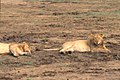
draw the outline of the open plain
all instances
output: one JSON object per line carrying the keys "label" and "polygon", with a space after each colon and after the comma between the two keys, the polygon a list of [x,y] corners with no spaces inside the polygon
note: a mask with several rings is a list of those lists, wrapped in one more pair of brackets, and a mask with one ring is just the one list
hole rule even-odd
{"label": "open plain", "polygon": [[[0,55],[0,80],[120,80],[120,0],[1,0],[0,25],[0,42],[10,43],[11,42],[20,42],[24,41],[28,42],[31,46],[32,50],[32,57],[25,56],[21,56],[17,58],[10,55]],[[76,52],[69,54],[59,54],[58,51],[44,51],[43,48],[58,48],[66,41],[82,39],[86,39],[91,32],[94,33],[101,33],[105,34],[105,39],[107,48],[111,49],[111,53],[106,53],[98,52],[92,53],[88,52],[84,53]]]}

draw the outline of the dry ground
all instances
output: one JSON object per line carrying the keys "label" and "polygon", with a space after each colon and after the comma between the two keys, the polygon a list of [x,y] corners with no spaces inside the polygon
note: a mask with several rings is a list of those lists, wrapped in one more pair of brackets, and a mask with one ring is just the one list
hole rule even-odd
{"label": "dry ground", "polygon": [[[0,80],[120,80],[120,0],[23,0],[1,0],[0,25],[0,42],[20,42],[25,41],[29,42],[32,48],[32,57],[23,56],[16,58],[10,55],[6,55],[4,56],[0,55]],[[44,48],[57,48],[61,45],[66,41],[80,39],[86,39],[87,35],[91,33],[91,32],[96,33],[104,33],[107,47],[113,52],[111,53],[81,53],[75,52],[71,54],[59,54],[58,51],[43,51]]]}

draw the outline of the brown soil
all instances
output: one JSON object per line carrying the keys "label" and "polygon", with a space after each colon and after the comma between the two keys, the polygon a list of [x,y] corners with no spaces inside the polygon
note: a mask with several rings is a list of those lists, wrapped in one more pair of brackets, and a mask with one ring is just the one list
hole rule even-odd
{"label": "brown soil", "polygon": [[[32,57],[25,56],[21,56],[17,58],[10,55],[0,55],[0,80],[120,80],[120,1],[118,0],[74,0],[78,2],[65,2],[54,2],[44,2],[28,0],[24,1],[20,0],[2,0],[1,5],[0,36],[0,42],[20,42],[25,41],[29,42],[32,48]],[[93,53],[84,53],[76,52],[69,54],[59,54],[58,51],[44,51],[43,48],[59,48],[65,41],[81,39],[86,39],[87,35],[91,33],[101,33],[105,34],[106,45],[111,51],[111,53],[99,53],[101,52]]]}

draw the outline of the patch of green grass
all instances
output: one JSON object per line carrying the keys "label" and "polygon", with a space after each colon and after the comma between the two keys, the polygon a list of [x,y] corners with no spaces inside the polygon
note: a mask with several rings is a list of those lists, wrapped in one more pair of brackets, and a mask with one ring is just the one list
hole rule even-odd
{"label": "patch of green grass", "polygon": [[34,62],[28,62],[25,64],[30,65],[34,64],[32,63]]}
{"label": "patch of green grass", "polygon": [[0,65],[2,65],[2,62],[0,60]]}
{"label": "patch of green grass", "polygon": [[120,15],[120,11],[113,11],[109,12],[87,12],[88,15],[112,15],[110,14],[115,15]]}
{"label": "patch of green grass", "polygon": [[33,80],[29,78],[27,79],[25,80]]}

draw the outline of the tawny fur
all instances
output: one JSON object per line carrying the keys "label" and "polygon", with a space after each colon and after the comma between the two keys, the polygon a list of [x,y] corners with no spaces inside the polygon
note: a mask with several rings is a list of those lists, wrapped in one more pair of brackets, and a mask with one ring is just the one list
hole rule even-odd
{"label": "tawny fur", "polygon": [[9,53],[9,45],[11,44],[4,43],[0,43],[0,54],[5,54]]}
{"label": "tawny fur", "polygon": [[[72,52],[76,51],[83,52],[90,52],[99,51],[97,52],[106,51],[111,51],[109,50],[108,50],[105,46],[103,38],[105,36],[102,34],[92,34],[88,36],[88,40],[80,40],[65,42],[62,46],[62,50],[61,48],[59,52],[61,53]],[[54,50],[58,50],[59,49],[52,49]],[[45,50],[49,50],[49,49],[43,49]],[[51,48],[50,51],[51,50],[52,50]]]}
{"label": "tawny fur", "polygon": [[27,56],[28,54],[31,55],[31,50],[29,45],[25,42],[21,43],[0,43],[0,54],[2,55],[6,54],[10,54],[10,53],[14,55],[12,56],[17,56],[26,54]]}

